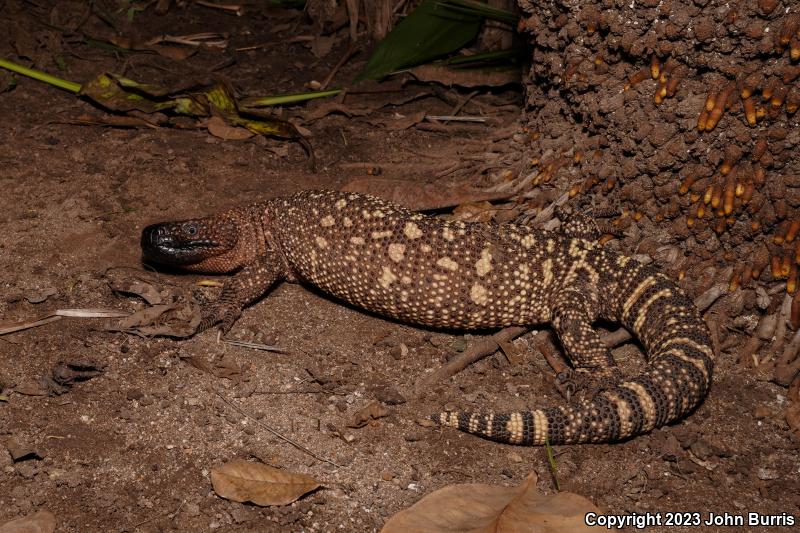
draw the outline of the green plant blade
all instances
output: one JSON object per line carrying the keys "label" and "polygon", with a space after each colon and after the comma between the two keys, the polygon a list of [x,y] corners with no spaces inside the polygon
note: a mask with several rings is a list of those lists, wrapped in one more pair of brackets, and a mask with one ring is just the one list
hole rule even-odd
{"label": "green plant blade", "polygon": [[287,104],[297,103],[314,99],[338,95],[342,92],[342,89],[332,89],[330,90],[287,94],[271,96],[251,97],[243,98],[239,103],[239,108],[244,111],[264,107]]}
{"label": "green plant blade", "polygon": [[424,0],[418,7],[394,28],[376,48],[365,68],[354,81],[358,82],[368,79],[379,79],[398,69],[427,62],[458,50],[477,37],[483,18],[474,14],[457,11],[447,7],[438,0]]}
{"label": "green plant blade", "polygon": [[53,76],[38,70],[28,68],[0,58],[0,68],[4,68],[17,73],[49,84],[74,93],[78,93],[81,89],[81,84]]}

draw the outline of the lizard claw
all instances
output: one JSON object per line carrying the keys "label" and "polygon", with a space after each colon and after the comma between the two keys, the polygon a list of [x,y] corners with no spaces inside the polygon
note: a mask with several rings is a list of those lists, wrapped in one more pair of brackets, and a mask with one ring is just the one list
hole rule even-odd
{"label": "lizard claw", "polygon": [[219,329],[223,335],[227,334],[241,314],[241,309],[234,306],[219,304],[213,304],[205,307],[201,313],[202,318],[197,330],[198,333],[219,324]]}
{"label": "lizard claw", "polygon": [[559,393],[569,402],[574,398],[578,396],[587,399],[591,399],[600,392],[612,388],[622,380],[622,374],[616,369],[599,374],[591,374],[589,370],[583,369],[569,369],[558,373],[556,377],[555,386]]}

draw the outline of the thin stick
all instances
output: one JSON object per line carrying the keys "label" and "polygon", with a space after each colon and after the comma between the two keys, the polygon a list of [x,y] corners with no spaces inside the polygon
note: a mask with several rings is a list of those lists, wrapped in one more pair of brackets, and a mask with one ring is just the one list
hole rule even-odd
{"label": "thin stick", "polygon": [[433,115],[426,115],[425,118],[426,120],[447,122],[461,122],[482,123],[486,123],[486,118],[481,117],[469,116],[441,115],[443,116]]}
{"label": "thin stick", "polygon": [[479,91],[474,91],[469,94],[463,99],[457,105],[453,107],[450,114],[454,116],[459,114],[461,110],[473,97],[479,94]]}
{"label": "thin stick", "polygon": [[234,4],[217,4],[204,0],[195,0],[194,2],[195,4],[214,9],[218,9],[229,12],[237,16],[241,16],[244,14],[244,10],[243,6]]}
{"label": "thin stick", "polygon": [[355,44],[351,42],[346,52],[333,68],[322,83],[319,90],[325,90],[336,74],[345,63],[357,53],[361,50]]}
{"label": "thin stick", "polygon": [[500,348],[499,342],[508,342],[528,331],[530,328],[514,326],[505,328],[494,334],[481,339],[457,357],[421,379],[416,383],[414,394],[418,397],[433,385],[456,374],[471,364],[486,356],[495,352]]}
{"label": "thin stick", "polygon": [[333,461],[318,455],[306,447],[293,440],[290,438],[283,435],[265,423],[259,420],[230,401],[215,389],[214,393],[224,402],[232,408],[258,425],[280,439],[290,444],[299,450],[311,456],[320,461],[326,462],[338,468],[342,466]]}

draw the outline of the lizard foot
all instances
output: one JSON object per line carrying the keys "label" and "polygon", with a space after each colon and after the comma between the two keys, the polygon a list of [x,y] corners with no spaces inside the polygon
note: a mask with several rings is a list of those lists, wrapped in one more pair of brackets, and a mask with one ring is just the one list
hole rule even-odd
{"label": "lizard foot", "polygon": [[555,382],[555,386],[557,390],[568,402],[574,399],[591,399],[600,392],[614,387],[622,380],[622,376],[619,370],[615,369],[601,373],[596,373],[591,370],[585,369],[569,369],[558,373]]}
{"label": "lizard foot", "polygon": [[201,312],[201,321],[197,331],[198,333],[210,328],[216,324],[219,324],[219,328],[223,335],[228,333],[241,314],[241,309],[235,306],[218,303],[208,305],[204,306]]}

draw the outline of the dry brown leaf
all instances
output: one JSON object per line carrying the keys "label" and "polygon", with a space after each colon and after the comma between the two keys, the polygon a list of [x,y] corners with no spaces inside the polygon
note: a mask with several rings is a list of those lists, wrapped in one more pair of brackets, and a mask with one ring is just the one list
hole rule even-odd
{"label": "dry brown leaf", "polygon": [[425,497],[411,507],[396,514],[388,520],[382,529],[382,533],[399,533],[409,531],[431,533],[461,531],[475,533],[565,533],[593,531],[583,523],[587,512],[601,512],[588,499],[573,493],[565,492],[548,495],[540,494],[536,489],[537,476],[532,472],[519,487],[505,487],[480,484],[465,484],[448,486]]}
{"label": "dry brown leaf", "polygon": [[478,202],[469,202],[460,204],[453,212],[453,216],[456,220],[467,221],[488,222],[492,221],[497,209],[494,205],[487,201],[482,201]]}
{"label": "dry brown leaf", "polygon": [[210,133],[216,137],[226,140],[243,140],[251,137],[255,134],[244,128],[230,125],[221,118],[214,116],[205,121],[205,125]]}
{"label": "dry brown leaf", "polygon": [[352,420],[347,425],[348,427],[355,428],[360,428],[365,426],[372,420],[376,420],[380,418],[388,416],[390,414],[390,410],[377,401],[373,401],[355,413]]}
{"label": "dry brown leaf", "polygon": [[421,112],[412,113],[406,116],[400,117],[395,120],[392,120],[386,123],[386,128],[389,130],[399,131],[408,129],[423,121],[426,115],[425,111],[419,111]]}
{"label": "dry brown leaf", "polygon": [[373,112],[378,107],[372,108],[366,107],[362,108],[358,108],[333,101],[335,102],[322,102],[312,107],[310,106],[308,110],[299,114],[302,119],[304,124],[308,124],[334,113],[340,113],[350,118],[354,116],[365,116]]}
{"label": "dry brown leaf", "polygon": [[796,402],[791,402],[785,412],[785,418],[790,429],[796,440],[800,441],[800,403]]}
{"label": "dry brown leaf", "polygon": [[0,533],[50,533],[55,531],[57,523],[54,515],[50,512],[46,510],[39,510],[37,512],[18,519],[13,520],[0,525]]}
{"label": "dry brown leaf", "polygon": [[320,58],[327,56],[338,39],[337,37],[331,36],[315,36],[314,40],[310,44],[310,48],[315,57]]}
{"label": "dry brown leaf", "polygon": [[214,375],[214,371],[212,367],[209,362],[202,358],[198,356],[188,355],[190,356],[185,356],[181,355],[180,359],[195,368],[210,375]]}
{"label": "dry brown leaf", "polygon": [[444,65],[427,64],[412,68],[409,72],[420,81],[427,82],[435,82],[450,86],[457,86],[469,88],[482,86],[497,87],[510,84],[521,84],[521,72],[519,68],[499,70],[460,68],[449,67]]}
{"label": "dry brown leaf", "polygon": [[150,305],[157,305],[163,303],[163,299],[159,291],[156,286],[140,279],[109,277],[109,286],[113,291],[117,292],[133,294],[138,296],[145,300]]}
{"label": "dry brown leaf", "polygon": [[347,183],[341,190],[348,192],[356,192],[374,195],[404,206],[413,210],[430,210],[441,209],[470,202],[497,200],[505,199],[513,195],[513,191],[489,192],[474,189],[466,185],[446,186],[438,183],[426,184],[413,184],[395,179],[381,178],[357,178]]}
{"label": "dry brown leaf", "polygon": [[212,370],[214,377],[223,378],[234,380],[242,375],[242,369],[236,361],[228,355],[226,355],[221,359],[214,361]]}
{"label": "dry brown leaf", "polygon": [[155,52],[161,56],[178,61],[184,60],[193,55],[197,52],[198,48],[191,48],[168,45],[150,45],[145,48]]}
{"label": "dry brown leaf", "polygon": [[143,309],[134,313],[120,321],[115,327],[108,328],[109,331],[124,331],[130,333],[148,336],[169,336],[179,338],[188,337],[195,333],[202,319],[198,304],[182,303],[173,303],[171,304],[162,304]]}
{"label": "dry brown leaf", "polygon": [[251,502],[257,505],[265,506],[274,505],[287,505],[295,501],[305,494],[320,487],[321,483],[307,475],[288,472],[277,469],[268,465],[240,460],[235,460],[220,467],[212,469],[210,474],[214,491],[221,497],[239,502]]}

